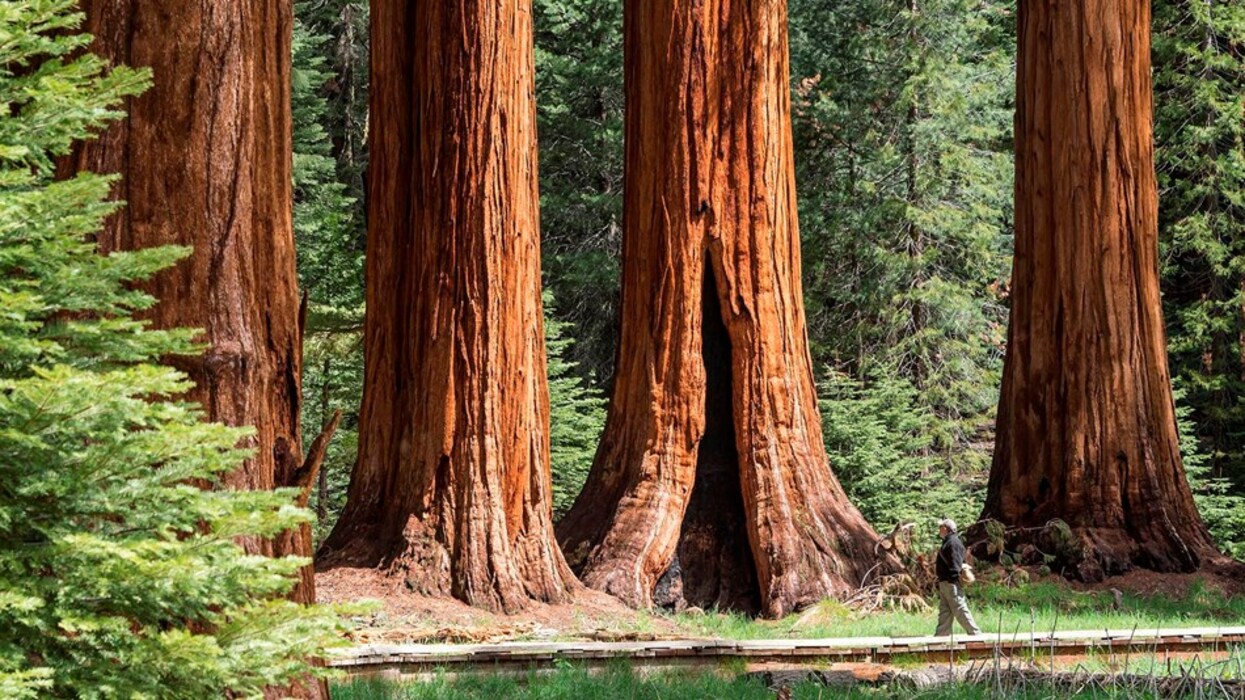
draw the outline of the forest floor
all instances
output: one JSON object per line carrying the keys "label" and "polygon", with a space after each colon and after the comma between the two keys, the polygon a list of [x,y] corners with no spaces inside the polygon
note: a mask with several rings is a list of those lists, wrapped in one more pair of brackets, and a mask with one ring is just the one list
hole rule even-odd
{"label": "forest floor", "polygon": [[[534,604],[518,615],[493,614],[447,598],[432,598],[411,594],[400,581],[373,570],[340,568],[316,574],[318,598],[323,602],[353,602],[363,599],[379,600],[379,610],[359,619],[353,637],[358,643],[471,642],[578,639],[612,641],[688,638],[767,639],[867,636],[919,636],[933,633],[937,609],[907,610],[894,607],[861,612],[830,601],[780,620],[755,620],[739,614],[713,611],[676,613],[635,611],[604,594],[584,589],[570,603],[557,605]],[[986,570],[980,582],[969,589],[970,604],[980,626],[987,631],[1016,632],[1086,629],[1139,629],[1240,624],[1245,620],[1245,577],[1236,570],[1174,575],[1137,571],[1090,586],[1030,572],[1025,576]]]}
{"label": "forest floor", "polygon": [[410,593],[400,578],[387,577],[375,569],[336,568],[316,573],[317,600],[326,603],[345,603],[368,599],[379,601],[381,608],[367,618],[358,620],[359,626],[353,636],[360,643],[388,643],[421,642],[469,643],[545,639],[592,639],[612,641],[685,636],[680,626],[667,617],[631,609],[611,596],[584,588],[577,591],[572,602],[554,605],[534,603],[522,613],[511,615],[489,612],[447,597],[430,597]]}

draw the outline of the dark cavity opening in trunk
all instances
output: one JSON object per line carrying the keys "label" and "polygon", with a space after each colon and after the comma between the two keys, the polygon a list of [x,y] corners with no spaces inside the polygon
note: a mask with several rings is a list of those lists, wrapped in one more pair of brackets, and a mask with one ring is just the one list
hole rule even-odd
{"label": "dark cavity opening in trunk", "polygon": [[747,536],[736,439],[733,406],[731,347],[711,266],[706,262],[702,292],[702,352],[706,375],[705,433],[699,445],[696,474],[693,489],[683,522],[675,559],[658,584],[655,599],[658,605],[678,609],[688,606],[722,609],[754,614],[760,611],[760,594],[754,561]]}

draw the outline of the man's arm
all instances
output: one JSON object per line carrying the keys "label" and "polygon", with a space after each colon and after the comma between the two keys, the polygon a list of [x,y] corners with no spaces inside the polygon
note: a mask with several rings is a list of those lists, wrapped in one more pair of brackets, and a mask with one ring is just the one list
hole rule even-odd
{"label": "man's arm", "polygon": [[958,583],[965,558],[966,551],[964,545],[957,536],[951,539],[950,546],[949,567],[952,580]]}

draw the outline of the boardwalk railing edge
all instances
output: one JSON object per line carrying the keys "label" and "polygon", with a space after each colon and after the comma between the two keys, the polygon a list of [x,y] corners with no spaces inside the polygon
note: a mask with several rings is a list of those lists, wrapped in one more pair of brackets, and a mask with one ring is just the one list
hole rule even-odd
{"label": "boardwalk railing edge", "polygon": [[717,657],[788,661],[820,659],[862,661],[882,661],[896,656],[964,653],[969,656],[1000,652],[1083,653],[1093,650],[1180,651],[1195,649],[1225,650],[1245,643],[1245,626],[1187,628],[1001,633],[944,637],[871,637],[808,639],[742,640],[708,639],[663,640],[635,642],[534,641],[463,644],[368,644],[331,651],[328,665],[358,672],[363,667],[451,667],[484,664],[545,664],[555,660],[660,659]]}

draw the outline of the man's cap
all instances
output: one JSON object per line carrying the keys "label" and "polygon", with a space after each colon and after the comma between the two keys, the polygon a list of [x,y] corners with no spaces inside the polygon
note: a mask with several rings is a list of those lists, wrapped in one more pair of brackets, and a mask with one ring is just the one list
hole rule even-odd
{"label": "man's cap", "polygon": [[953,533],[957,532],[957,527],[955,521],[951,519],[947,518],[939,521],[939,527],[946,527],[948,531]]}

